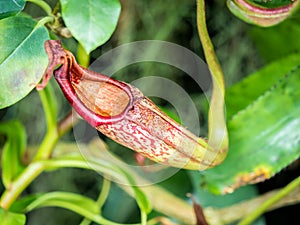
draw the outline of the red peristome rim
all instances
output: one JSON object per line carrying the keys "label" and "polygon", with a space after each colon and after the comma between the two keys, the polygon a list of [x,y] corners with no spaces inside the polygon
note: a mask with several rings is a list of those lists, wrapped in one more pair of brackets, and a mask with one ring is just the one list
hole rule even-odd
{"label": "red peristome rim", "polygon": [[114,85],[126,92],[129,97],[129,102],[124,111],[120,114],[116,116],[105,117],[95,113],[86,107],[77,96],[70,80],[65,74],[64,64],[61,68],[57,69],[54,73],[55,77],[61,88],[64,94],[70,103],[79,115],[83,117],[88,123],[94,127],[96,127],[102,124],[116,123],[124,118],[128,112],[133,106],[133,100],[134,98],[131,91],[129,86],[126,83],[120,82],[111,78],[80,67],[83,70],[88,74],[88,78],[92,80],[106,82],[110,84]]}

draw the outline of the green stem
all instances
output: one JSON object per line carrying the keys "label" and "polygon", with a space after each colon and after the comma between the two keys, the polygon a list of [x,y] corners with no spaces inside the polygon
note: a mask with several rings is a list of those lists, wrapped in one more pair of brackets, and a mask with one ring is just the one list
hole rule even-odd
{"label": "green stem", "polygon": [[50,22],[51,23],[55,21],[53,20],[55,20],[53,16],[49,16],[45,17],[38,21],[37,25],[35,26],[38,27],[46,25],[45,24]]}
{"label": "green stem", "polygon": [[49,82],[47,86],[43,89],[38,92],[40,96],[41,101],[43,106],[44,111],[46,120],[48,130],[50,130],[54,128],[56,128],[57,124],[56,122],[57,112],[57,106],[54,91],[50,82]]}
{"label": "green stem", "polygon": [[92,221],[86,218],[85,217],[79,225],[90,225]]}
{"label": "green stem", "polygon": [[54,93],[52,87],[50,83],[48,83],[48,84],[43,90],[39,91],[39,93],[44,110],[47,126],[47,132],[41,145],[35,157],[35,160],[41,159],[45,159],[49,158],[53,149],[59,138],[59,135],[56,121],[57,115],[57,107]]}
{"label": "green stem", "polygon": [[31,163],[19,176],[11,185],[10,188],[5,190],[1,197],[0,202],[0,206],[5,209],[8,210],[10,207],[23,191],[44,169],[44,165],[41,163],[35,162],[37,163]]}
{"label": "green stem", "polygon": [[25,1],[33,3],[35,4],[42,8],[46,13],[48,16],[52,16],[52,10],[50,6],[44,1],[40,0],[27,0]]}
{"label": "green stem", "polygon": [[46,88],[39,92],[41,100],[44,110],[46,119],[47,127],[47,132],[41,145],[35,157],[35,161],[28,165],[28,166],[20,175],[17,179],[12,182],[11,187],[6,190],[3,194],[0,201],[3,208],[8,209],[11,205],[18,197],[29,184],[41,173],[42,173],[45,167],[42,163],[36,161],[42,159],[47,159],[49,158],[54,147],[59,138],[56,121],[57,110],[56,103],[53,90],[49,82]]}
{"label": "green stem", "polygon": [[246,225],[250,224],[254,221],[265,212],[269,209],[268,208],[286,196],[294,190],[300,187],[300,176],[294,180],[285,187],[279,191],[273,196],[266,201],[258,207],[238,224],[239,225]]}
{"label": "green stem", "polygon": [[[99,196],[96,202],[100,209],[102,208],[108,196],[110,188],[111,183],[109,179],[104,178],[103,181],[102,188]],[[90,219],[86,218],[84,218],[82,222],[81,221],[80,225],[89,225],[92,221]]]}
{"label": "green stem", "polygon": [[86,52],[83,46],[79,43],[78,45],[77,54],[77,59],[80,65],[86,68],[89,66],[90,61],[90,57],[89,53]]}
{"label": "green stem", "polygon": [[111,181],[108,179],[104,178],[103,181],[101,192],[97,200],[97,204],[98,204],[100,208],[102,208],[109,194],[110,187],[111,185]]}
{"label": "green stem", "polygon": [[[82,210],[82,207],[76,207],[69,205],[66,201],[66,204],[61,204],[63,203],[57,204],[52,204],[52,206],[56,206],[61,207],[66,209],[71,210],[76,213],[80,215],[84,215],[92,221],[98,224],[113,225],[140,225],[138,224],[126,224],[118,223],[108,220],[101,215],[99,215],[89,211]],[[86,222],[84,224],[86,225],[90,223],[88,222],[87,224]],[[51,206],[50,204],[49,206]]]}
{"label": "green stem", "polygon": [[106,219],[100,216],[92,217],[94,218],[93,222],[94,221],[100,224],[111,225],[141,225],[139,224],[127,224],[117,223]]}
{"label": "green stem", "polygon": [[46,159],[50,157],[51,155],[51,153],[55,146],[59,138],[58,132],[56,128],[55,128],[48,130],[44,138],[36,155],[35,156],[34,160]]}
{"label": "green stem", "polygon": [[142,209],[141,212],[141,225],[147,225],[147,215]]}
{"label": "green stem", "polygon": [[204,0],[197,0],[197,25],[200,38],[203,48],[206,60],[208,64],[210,70],[215,81],[213,82],[217,82],[222,93],[225,94],[225,86],[223,77],[224,77],[222,70],[215,53],[214,48],[209,36],[206,25],[205,8]]}
{"label": "green stem", "polygon": [[211,157],[216,157],[215,161],[218,163],[222,162],[226,155],[228,147],[228,136],[225,117],[224,108],[225,102],[224,98],[225,94],[225,89],[224,76],[222,70],[215,53],[214,48],[209,36],[206,25],[205,9],[205,5],[204,0],[197,0],[197,25],[199,34],[206,60],[212,76],[213,87],[211,100],[210,105],[208,123],[209,121],[209,128],[208,135],[209,145],[216,149],[216,155]]}

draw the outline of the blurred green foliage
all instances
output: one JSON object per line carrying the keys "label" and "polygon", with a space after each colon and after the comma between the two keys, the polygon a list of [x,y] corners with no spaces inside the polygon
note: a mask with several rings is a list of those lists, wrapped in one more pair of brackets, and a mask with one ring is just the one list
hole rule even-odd
{"label": "blurred green foliage", "polygon": [[[225,6],[225,2],[220,0],[207,1],[208,28],[224,73],[227,87],[231,86],[267,63],[299,51],[298,32],[299,34],[298,19],[292,19],[273,28],[257,28],[244,23],[233,16]],[[92,52],[92,61],[111,49],[125,43],[142,40],[165,40],[186,47],[202,57],[202,51],[196,27],[196,14],[194,1],[167,0],[159,2],[155,1],[145,1],[123,0],[121,14],[117,28],[110,40],[99,48]],[[31,184],[27,192],[31,193],[53,191],[69,191],[79,193],[95,199],[100,190],[102,182],[98,174],[90,171],[75,169],[66,169],[44,174]],[[144,76],[155,75],[169,78],[181,85],[193,98],[205,126],[207,113],[203,108],[206,102],[202,95],[202,90],[195,86],[193,81],[180,71],[172,67],[156,63],[148,62],[128,66],[115,74],[114,78],[130,82]],[[29,145],[35,145],[40,143],[45,132],[45,121],[42,106],[36,92],[32,92],[29,96],[7,109],[2,110],[2,120],[9,120],[17,117],[25,127]],[[250,197],[257,194],[256,189],[252,187],[243,188],[234,196],[227,196],[228,200],[220,198],[199,190],[198,186],[200,182],[195,174],[182,171],[160,184],[180,197],[186,199],[185,194],[197,190],[198,197],[205,196],[201,203],[214,202],[216,206],[227,205]],[[103,210],[103,214],[117,222],[139,222],[139,212],[135,201],[120,189],[117,185],[113,185],[108,199]],[[30,212],[28,219],[28,224],[39,224],[42,219],[44,225],[71,224],[78,224],[81,217],[64,209],[52,208],[46,208]],[[69,110],[69,104],[63,100],[61,92],[56,83],[52,82],[58,98],[58,104],[60,108],[60,118]],[[117,153],[122,157],[132,159],[132,154],[127,150],[111,140],[107,140],[111,150]],[[26,4],[25,12],[35,17],[43,16],[43,12],[36,6],[32,4]],[[64,44],[72,51],[76,52],[76,41],[72,39],[63,39]],[[159,99],[154,100],[172,113],[172,107]],[[68,140],[74,140],[72,132],[62,138]],[[48,0],[51,6],[55,6],[56,0]],[[285,1],[276,1],[275,5]],[[287,38],[289,45],[285,45]],[[255,1],[263,4],[264,1]],[[290,29],[294,30],[291,36]],[[34,114],[31,107],[34,106]]]}

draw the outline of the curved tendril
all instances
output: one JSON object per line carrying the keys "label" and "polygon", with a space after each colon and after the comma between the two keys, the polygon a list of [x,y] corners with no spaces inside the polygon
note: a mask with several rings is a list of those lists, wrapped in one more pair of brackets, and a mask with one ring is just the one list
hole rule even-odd
{"label": "curved tendril", "polygon": [[197,25],[200,38],[203,48],[206,60],[212,76],[213,87],[211,100],[210,104],[209,115],[209,119],[208,144],[214,148],[216,152],[210,157],[215,157],[215,164],[220,164],[226,156],[229,142],[226,124],[225,113],[225,102],[224,98],[225,94],[225,89],[224,76],[222,70],[215,53],[212,42],[210,40],[206,25],[205,10],[205,5],[204,0],[197,0]]}

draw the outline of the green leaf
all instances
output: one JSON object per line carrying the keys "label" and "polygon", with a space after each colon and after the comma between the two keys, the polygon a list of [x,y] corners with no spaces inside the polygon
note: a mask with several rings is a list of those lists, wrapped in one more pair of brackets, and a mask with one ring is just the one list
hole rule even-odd
{"label": "green leaf", "polygon": [[203,186],[215,193],[228,193],[241,186],[246,184],[259,182],[269,178],[284,168],[300,156],[300,134],[299,130],[300,124],[300,69],[297,67],[275,84],[271,89],[267,91],[245,109],[237,114],[228,122],[228,126],[230,141],[229,153],[225,161],[220,165],[210,170],[203,172]]}
{"label": "green leaf", "polygon": [[300,17],[298,13],[298,15],[293,16],[293,19],[287,20],[280,24],[276,26],[268,28],[253,27],[249,30],[249,34],[260,54],[267,62],[270,62],[288,55],[299,52],[300,48],[299,35],[300,37],[300,29],[299,25],[300,21]]}
{"label": "green leaf", "polygon": [[258,97],[264,93],[272,86],[292,70],[300,61],[300,54],[293,54],[276,61],[259,70],[228,89],[225,96],[226,100],[226,110],[227,118],[230,118],[239,111],[245,108],[258,98]]}
{"label": "green leaf", "polygon": [[25,0],[1,0],[0,3],[0,19],[17,14],[18,12],[22,11],[25,5]]}
{"label": "green leaf", "polygon": [[73,211],[89,218],[92,217],[89,215],[94,214],[98,215],[100,213],[97,205],[95,201],[86,197],[77,194],[65,192],[52,192],[50,193],[40,194],[35,200],[30,202],[30,203],[26,208],[26,212],[32,211],[32,210],[37,208],[44,207],[55,206],[65,208]]}
{"label": "green leaf", "polygon": [[81,195],[73,193],[65,192],[52,192],[50,193],[38,194],[25,197],[17,201],[10,207],[14,210],[21,210],[25,212],[29,212],[35,209],[43,207],[59,207],[67,209],[72,211],[98,224],[116,224],[107,220],[101,216],[99,206],[98,208],[97,202],[91,199]]}
{"label": "green leaf", "polygon": [[27,195],[26,197],[21,198],[14,202],[13,203],[10,208],[11,211],[14,212],[19,213],[21,212],[26,213],[26,208],[39,197],[44,194],[40,193],[38,194]]}
{"label": "green leaf", "polygon": [[3,148],[2,159],[2,176],[3,182],[6,188],[8,188],[12,181],[23,171],[24,167],[22,164],[22,159],[26,146],[26,132],[23,126],[17,121],[12,121],[8,122],[0,123],[0,133],[6,134],[7,139],[5,144]]}
{"label": "green leaf", "polygon": [[19,214],[6,211],[2,208],[0,208],[0,217],[1,225],[24,225],[26,222],[26,218],[24,214]]}
{"label": "green leaf", "polygon": [[83,46],[87,53],[89,53],[93,50],[107,41],[111,36],[116,27],[117,23],[120,13],[121,8],[120,4],[118,0],[91,0],[87,1],[75,0],[60,0],[62,9],[62,15],[65,23],[73,35],[80,43]]}
{"label": "green leaf", "polygon": [[108,224],[107,220],[103,218],[100,214],[100,210],[98,206],[96,201],[81,195],[73,193],[65,192],[52,192],[50,193],[38,194],[24,197],[24,198],[15,202],[12,206],[12,210],[21,210],[25,212],[29,212],[35,209],[43,207],[59,207],[67,209],[72,211],[86,218],[99,224]]}
{"label": "green leaf", "polygon": [[49,39],[48,33],[45,27],[36,26],[37,23],[32,19],[24,17],[10,17],[0,21],[0,44],[1,48],[0,55],[0,108],[3,108],[13,104],[24,97],[34,88],[41,78],[47,66],[48,60],[47,56],[44,50],[44,44],[45,40]]}

